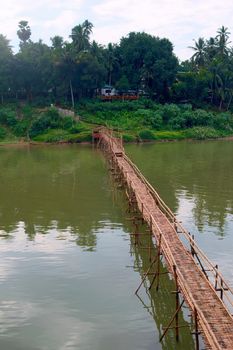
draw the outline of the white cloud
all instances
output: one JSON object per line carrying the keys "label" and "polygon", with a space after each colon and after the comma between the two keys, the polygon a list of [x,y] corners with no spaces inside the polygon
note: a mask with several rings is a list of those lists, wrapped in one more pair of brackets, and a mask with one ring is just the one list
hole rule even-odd
{"label": "white cloud", "polygon": [[41,38],[48,43],[50,37],[58,34],[67,36],[71,30],[72,26],[79,22],[78,15],[84,0],[42,0],[38,1],[22,0],[19,1],[15,0],[9,0],[1,5],[0,20],[0,33],[6,36],[13,41],[13,46],[18,42],[16,33],[18,28],[19,21],[24,20],[28,21],[32,31],[32,39],[37,40]]}
{"label": "white cloud", "polygon": [[192,44],[192,39],[196,39],[201,36],[207,37],[215,35],[216,31],[221,25],[225,25],[233,32],[232,18],[233,16],[233,4],[232,0],[225,0],[224,6],[216,0],[127,0],[42,0],[38,1],[22,0],[9,0],[1,5],[0,20],[0,33],[5,35],[15,43],[17,38],[16,34],[18,22],[23,19],[28,20],[32,30],[32,39],[36,40],[41,37],[45,42],[49,42],[50,37],[56,35],[60,35],[67,39],[73,26],[81,22],[87,18],[95,24],[94,33],[94,39],[103,44],[110,42],[118,42],[121,37],[126,35],[131,31],[145,31],[153,35],[169,38],[175,44],[175,51],[181,58],[185,58],[191,55],[190,50],[186,48]]}
{"label": "white cloud", "polygon": [[[168,37],[175,45],[177,54],[184,58],[189,56],[191,51],[186,48],[192,43],[192,39],[202,36],[206,37],[215,35],[217,29],[222,25],[227,26],[232,31],[232,26],[233,4],[231,0],[226,0],[224,6],[216,0],[198,0],[196,1],[186,0],[111,0],[105,0],[94,6],[93,10],[99,20],[107,23],[104,27],[97,29],[97,36],[99,40],[101,36],[104,40],[104,32],[107,33],[106,38],[111,40],[111,34],[114,39],[117,37],[117,31],[119,31],[118,39],[122,34],[126,35],[130,31],[145,31],[157,36]],[[111,21],[113,24],[111,27]]]}

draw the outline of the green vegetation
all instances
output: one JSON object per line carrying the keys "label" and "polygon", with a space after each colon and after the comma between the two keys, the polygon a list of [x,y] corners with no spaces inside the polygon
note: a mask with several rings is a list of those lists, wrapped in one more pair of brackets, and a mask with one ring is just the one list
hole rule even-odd
{"label": "green vegetation", "polygon": [[[17,140],[43,142],[82,142],[91,141],[92,135],[92,130],[93,126],[90,127],[87,123],[79,122],[68,116],[64,117],[60,116],[56,109],[52,108],[39,109],[28,106],[25,106],[21,108],[16,108],[14,104],[9,106],[0,108],[0,142],[7,143],[11,141],[14,142]],[[17,111],[20,112],[17,116]]]}
{"label": "green vegetation", "polygon": [[[110,43],[105,47],[89,39],[94,25],[87,20],[71,29],[69,42],[58,36],[51,37],[51,45],[46,45],[40,40],[34,43],[31,39],[31,29],[27,21],[20,21],[17,33],[19,40],[19,52],[14,54],[8,39],[0,33],[0,94],[2,104],[0,108],[0,142],[15,140],[46,142],[85,142],[91,140],[91,131],[95,124],[105,125],[121,132],[125,142],[136,141],[167,140],[188,138],[203,139],[227,136],[233,134],[233,104],[233,51],[229,44],[229,33],[227,28],[223,26],[218,29],[216,36],[207,39],[199,38],[190,49],[194,51],[191,59],[180,63],[174,54],[172,44],[168,39],[155,37],[143,32],[131,32],[117,44]],[[133,92],[141,97],[136,101],[102,102],[95,97],[105,83],[115,86],[120,94]],[[72,117],[61,117],[56,109],[48,107],[53,103],[75,110],[83,118],[80,123]]]}
{"label": "green vegetation", "polygon": [[122,91],[132,89],[139,93],[141,89],[152,98],[156,98],[165,101],[165,95],[169,95],[169,88],[175,80],[178,66],[178,61],[174,54],[171,42],[167,39],[161,39],[145,33],[131,33],[126,37],[122,38],[120,45],[110,44],[106,47],[90,41],[90,36],[94,25],[87,20],[71,29],[69,42],[58,36],[51,37],[51,46],[45,44],[40,40],[36,42],[31,41],[31,30],[27,21],[20,21],[17,33],[20,41],[19,45],[20,51],[14,55],[9,40],[4,36],[0,34],[0,94],[2,101],[23,99],[37,106],[42,106],[57,103],[74,107],[75,103],[82,98],[93,98],[98,90],[106,83],[112,84]]}
{"label": "green vegetation", "polygon": [[197,109],[193,109],[191,104],[186,104],[179,105],[173,104],[159,104],[153,101],[145,99],[141,99],[133,102],[115,102],[109,103],[90,101],[83,102],[78,105],[78,111],[82,116],[82,120],[89,123],[105,125],[119,131],[123,134],[123,139],[125,142],[138,141],[164,140],[178,140],[188,138],[200,139],[221,137],[228,136],[233,134],[233,114],[229,112],[225,112]]}
{"label": "green vegetation", "polygon": [[[26,100],[36,106],[43,106],[55,103],[73,107],[84,98],[93,98],[106,83],[116,87],[120,93],[126,93],[130,90],[159,103],[190,103],[194,108],[228,110],[232,110],[233,90],[233,51],[229,41],[229,30],[223,26],[217,30],[216,35],[207,39],[199,38],[190,49],[190,59],[180,63],[174,53],[172,44],[168,39],[155,37],[144,32],[132,32],[121,38],[119,45],[110,43],[106,46],[100,45],[96,42],[89,39],[93,30],[93,24],[87,20],[73,27],[68,42],[56,34],[51,40],[51,45],[44,44],[41,40],[34,43],[31,39],[31,29],[27,21],[20,21],[17,32],[19,40],[19,52],[14,54],[9,41],[4,35],[0,34],[0,90],[1,102]],[[179,126],[182,120],[178,120],[174,122]],[[158,116],[154,121],[156,126]]]}
{"label": "green vegetation", "polygon": [[124,103],[118,102],[107,103],[90,100],[83,101],[77,106],[78,112],[82,117],[81,122],[70,116],[62,117],[55,108],[48,108],[40,109],[28,106],[18,107],[14,105],[9,105],[5,107],[0,107],[0,142],[7,142],[16,140],[42,142],[67,142],[71,143],[82,142],[90,142],[92,139],[92,129],[99,125],[104,125],[122,134],[124,142],[140,142],[158,140],[181,140],[186,138],[201,139],[215,138],[233,135],[233,114],[229,112],[208,111],[200,109],[194,110],[190,104],[177,105],[173,104],[159,104],[150,100],[142,99],[137,101]]}

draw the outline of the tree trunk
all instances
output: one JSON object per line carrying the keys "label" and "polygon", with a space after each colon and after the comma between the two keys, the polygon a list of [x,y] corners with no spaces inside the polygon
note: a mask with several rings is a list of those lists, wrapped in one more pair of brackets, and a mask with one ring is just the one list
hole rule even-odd
{"label": "tree trunk", "polygon": [[109,69],[109,82],[108,82],[111,87],[112,79],[112,71],[113,70]]}
{"label": "tree trunk", "polygon": [[72,105],[73,111],[74,109],[74,100],[73,89],[71,79],[70,80],[70,91],[71,95]]}
{"label": "tree trunk", "polygon": [[227,110],[229,110],[232,100],[233,95],[232,92],[227,106]]}
{"label": "tree trunk", "polygon": [[211,82],[210,86],[211,85],[210,89],[211,91],[211,104],[213,104],[214,94],[213,85]]}
{"label": "tree trunk", "polygon": [[221,97],[219,108],[220,112],[222,109],[223,99]]}

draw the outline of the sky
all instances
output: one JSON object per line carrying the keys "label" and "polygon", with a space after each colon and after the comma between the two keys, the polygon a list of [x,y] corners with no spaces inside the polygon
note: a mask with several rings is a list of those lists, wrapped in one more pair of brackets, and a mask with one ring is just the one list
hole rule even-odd
{"label": "sky", "polygon": [[121,37],[126,35],[132,31],[144,31],[152,35],[167,38],[173,43],[175,53],[181,61],[188,58],[192,55],[192,50],[187,47],[194,44],[193,40],[202,37],[207,38],[211,36],[215,36],[217,29],[224,25],[233,33],[233,0],[226,0],[222,3],[216,0],[99,0],[7,0],[1,3],[0,20],[0,33],[6,36],[11,40],[11,44],[15,52],[17,51],[19,42],[16,34],[19,21],[24,20],[28,20],[32,33],[31,40],[36,41],[41,38],[45,43],[50,44],[50,38],[56,35],[60,35],[66,40],[68,40],[72,28],[87,19],[94,24],[92,39],[101,44],[118,43]]}

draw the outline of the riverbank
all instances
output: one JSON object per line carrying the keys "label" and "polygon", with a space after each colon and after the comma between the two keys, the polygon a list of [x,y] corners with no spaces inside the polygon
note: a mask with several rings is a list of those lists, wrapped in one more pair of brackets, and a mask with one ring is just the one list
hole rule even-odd
{"label": "riverbank", "polygon": [[[171,142],[188,141],[192,142],[193,141],[233,141],[233,135],[214,137],[202,137],[204,138],[196,137],[185,137],[185,134],[176,136],[176,135],[170,136],[168,132],[164,131],[164,134],[161,132],[158,137],[151,138],[145,139],[139,139],[137,135],[127,134],[122,134],[122,138],[124,143],[133,144],[139,144],[158,143]],[[92,144],[92,134],[90,133],[82,137],[82,134],[77,140],[77,136],[72,136],[72,140],[67,140],[63,139],[59,140],[54,140],[50,139],[50,141],[36,141],[32,140],[28,141],[20,139],[12,141],[13,140],[2,140],[0,143],[0,147],[12,147],[16,146],[17,147],[21,147],[43,145],[66,145],[75,144],[88,145]],[[84,139],[88,138],[88,140],[81,141],[82,138]],[[47,135],[41,139],[46,139]]]}
{"label": "riverbank", "polygon": [[[61,114],[57,108],[46,107],[42,108],[34,108],[28,105],[24,106],[20,108],[15,105],[8,105],[0,108],[0,145],[26,142],[45,143],[90,143],[92,140],[92,133],[94,128],[101,125],[105,126],[120,134],[125,143],[186,140],[229,139],[233,138],[233,115],[229,112],[222,112],[210,111],[198,109],[193,110],[191,105],[183,105],[167,104],[163,105],[157,104],[150,100],[144,100],[128,102],[118,102],[106,103],[94,100],[78,104],[75,113],[70,111],[71,115],[65,114]],[[78,119],[73,116],[79,115]]]}

